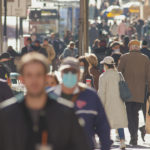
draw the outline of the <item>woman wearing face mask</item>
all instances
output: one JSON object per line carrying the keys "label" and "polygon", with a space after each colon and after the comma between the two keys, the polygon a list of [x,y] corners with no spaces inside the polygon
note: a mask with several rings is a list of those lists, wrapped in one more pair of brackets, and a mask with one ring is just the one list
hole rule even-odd
{"label": "woman wearing face mask", "polygon": [[80,66],[80,70],[82,74],[81,82],[85,83],[86,84],[91,87],[94,87],[93,83],[93,79],[89,72],[89,64],[85,56],[80,56],[79,58]]}
{"label": "woman wearing face mask", "polygon": [[101,64],[104,64],[104,68],[105,72],[100,76],[99,81],[99,86],[98,93],[101,99],[106,113],[108,118],[109,124],[110,122],[111,129],[117,129],[119,134],[120,142],[120,147],[121,149],[125,149],[126,145],[125,144],[125,140],[124,129],[122,128],[128,127],[127,115],[125,105],[120,97],[119,85],[120,77],[119,73],[118,72],[115,68],[114,63],[115,65],[114,60],[112,57],[108,56],[109,57],[105,57],[103,61],[101,61]]}

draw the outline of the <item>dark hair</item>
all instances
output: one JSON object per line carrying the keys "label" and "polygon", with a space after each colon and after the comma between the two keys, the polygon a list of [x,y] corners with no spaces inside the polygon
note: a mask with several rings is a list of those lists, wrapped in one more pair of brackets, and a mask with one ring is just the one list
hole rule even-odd
{"label": "dark hair", "polygon": [[85,68],[83,75],[83,81],[86,76],[90,76],[89,69],[89,64],[85,56],[80,56],[79,58],[79,62],[83,62],[84,64],[84,70]]}
{"label": "dark hair", "polygon": [[115,68],[114,64],[106,64],[105,62],[105,64],[108,68],[109,69],[114,69]]}
{"label": "dark hair", "polygon": [[48,41],[48,38],[45,38],[44,41]]}
{"label": "dark hair", "polygon": [[29,36],[27,39],[27,41],[33,42],[32,41],[32,40]]}
{"label": "dark hair", "polygon": [[118,66],[118,62],[121,56],[121,53],[115,53],[113,54],[112,55],[112,56],[116,65],[117,66]]}
{"label": "dark hair", "polygon": [[52,73],[48,75],[53,78],[54,78],[58,86],[59,82],[59,81],[55,73]]}
{"label": "dark hair", "polygon": [[147,46],[148,44],[149,43],[145,40],[143,40],[142,43],[143,46]]}

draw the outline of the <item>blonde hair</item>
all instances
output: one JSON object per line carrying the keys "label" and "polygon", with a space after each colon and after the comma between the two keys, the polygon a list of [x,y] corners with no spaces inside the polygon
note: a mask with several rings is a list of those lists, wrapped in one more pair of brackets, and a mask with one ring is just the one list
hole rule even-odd
{"label": "blonde hair", "polygon": [[20,61],[18,62],[17,67],[19,73],[22,74],[23,73],[23,69],[25,65],[33,62],[38,62],[42,64],[44,68],[46,73],[50,72],[49,71],[48,59],[43,55],[37,52],[32,52],[28,53],[23,56],[22,57]]}
{"label": "blonde hair", "polygon": [[98,60],[96,55],[94,54],[89,54],[87,57],[87,59],[89,63],[90,65],[91,63],[91,65],[96,67],[98,64]]}

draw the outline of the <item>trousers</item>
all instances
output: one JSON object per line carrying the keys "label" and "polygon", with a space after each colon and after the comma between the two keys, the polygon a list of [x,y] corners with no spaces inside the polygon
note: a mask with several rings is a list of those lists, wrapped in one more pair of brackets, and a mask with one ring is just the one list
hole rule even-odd
{"label": "trousers", "polygon": [[138,113],[141,108],[143,104],[141,103],[132,102],[128,102],[127,101],[126,106],[128,121],[128,127],[132,142],[133,141],[137,141],[138,139],[138,134],[139,118],[139,113]]}

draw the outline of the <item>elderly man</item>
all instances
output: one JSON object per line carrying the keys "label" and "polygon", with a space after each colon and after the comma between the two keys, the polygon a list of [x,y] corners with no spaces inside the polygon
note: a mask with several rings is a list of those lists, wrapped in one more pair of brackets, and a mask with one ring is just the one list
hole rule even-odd
{"label": "elderly man", "polygon": [[146,84],[147,82],[150,86],[150,76],[149,71],[150,63],[148,57],[144,55],[140,52],[140,42],[136,40],[132,40],[129,44],[129,48],[130,52],[121,56],[119,67],[119,71],[121,71],[124,76],[125,79],[128,84],[130,90],[132,94],[132,98],[126,103],[126,106],[128,118],[128,126],[131,137],[130,145],[137,145],[138,137],[137,130],[138,132],[138,125],[139,119],[138,112],[141,108],[142,104],[144,103],[145,91]]}
{"label": "elderly man", "polygon": [[74,108],[77,115],[80,119],[80,123],[84,126],[85,131],[89,139],[90,143],[90,144],[94,149],[95,145],[95,135],[96,133],[99,137],[101,142],[101,149],[104,150],[109,150],[110,148],[111,143],[110,136],[110,129],[102,104],[97,94],[94,90],[87,88],[86,85],[79,83],[80,79],[80,72],[79,61],[75,58],[71,57],[67,57],[69,58],[64,59],[60,67],[60,71],[62,76],[62,84],[56,87],[54,91],[55,94],[64,99],[66,99],[66,102],[68,105],[74,103]]}

